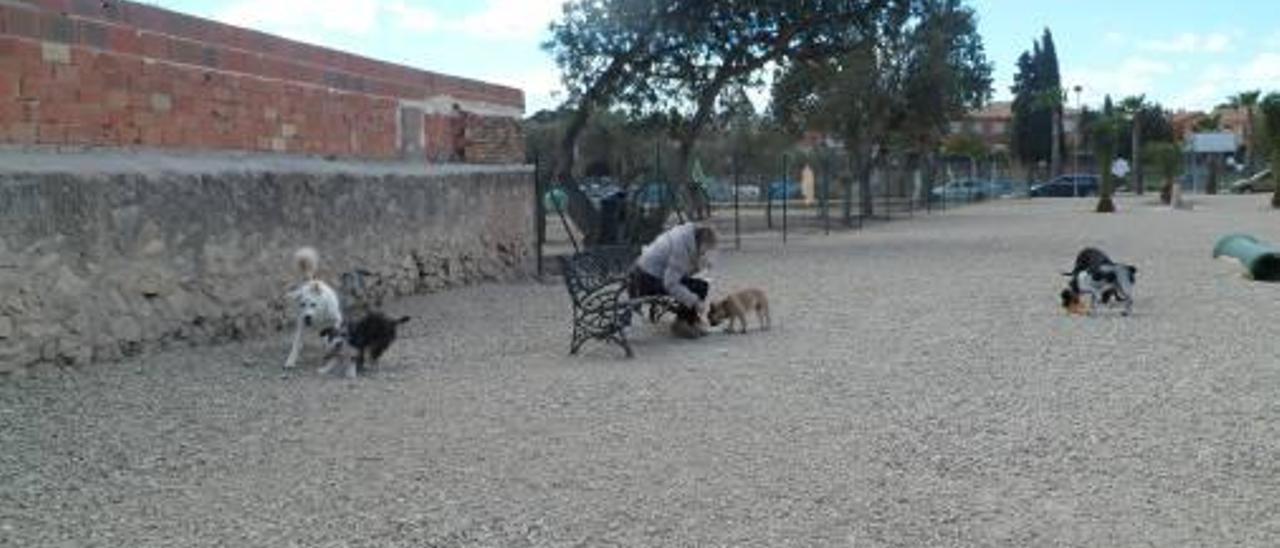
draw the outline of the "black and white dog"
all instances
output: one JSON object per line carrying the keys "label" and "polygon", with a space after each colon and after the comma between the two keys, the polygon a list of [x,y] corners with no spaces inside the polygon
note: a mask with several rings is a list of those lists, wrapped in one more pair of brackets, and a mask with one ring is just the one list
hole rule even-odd
{"label": "black and white dog", "polygon": [[355,378],[357,373],[365,371],[367,359],[375,367],[380,358],[397,338],[397,328],[411,319],[408,315],[393,319],[380,312],[372,311],[348,325],[324,330],[321,334],[328,339],[338,341],[326,359],[328,363],[321,373],[326,373],[339,364],[344,365],[344,377]]}
{"label": "black and white dog", "polygon": [[1068,287],[1061,292],[1062,306],[1069,311],[1076,312],[1083,306],[1083,298],[1087,294],[1090,298],[1088,313],[1093,315],[1099,302],[1109,305],[1114,301],[1124,305],[1123,315],[1128,316],[1132,311],[1137,268],[1131,265],[1115,263],[1103,252],[1095,248],[1086,248],[1078,254],[1074,268],[1070,273],[1062,273],[1070,278]]}

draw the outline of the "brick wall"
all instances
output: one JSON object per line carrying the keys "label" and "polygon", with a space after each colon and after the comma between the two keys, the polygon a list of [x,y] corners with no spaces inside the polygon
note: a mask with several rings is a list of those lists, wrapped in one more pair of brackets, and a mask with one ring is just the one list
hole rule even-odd
{"label": "brick wall", "polygon": [[[515,120],[522,116],[524,100],[521,90],[399,66],[140,4],[97,0],[0,0],[0,144],[62,145],[268,151],[373,159],[425,157],[433,161],[511,163],[523,161],[523,144]],[[472,142],[485,144],[474,154],[464,154]]]}

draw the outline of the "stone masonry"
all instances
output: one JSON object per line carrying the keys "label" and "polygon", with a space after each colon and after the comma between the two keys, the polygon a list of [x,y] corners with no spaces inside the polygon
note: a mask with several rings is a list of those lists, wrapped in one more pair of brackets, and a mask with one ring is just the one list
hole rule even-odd
{"label": "stone masonry", "polygon": [[33,159],[25,155],[26,165],[47,166],[27,170],[6,159],[0,178],[0,371],[12,371],[42,362],[69,365],[116,359],[160,347],[207,343],[272,334],[291,325],[283,294],[300,279],[290,256],[297,247],[310,244],[322,253],[322,276],[335,283],[341,273],[358,267],[376,273],[392,295],[435,291],[455,285],[521,276],[530,250],[533,192],[532,171],[520,166],[437,169],[301,160],[286,166],[256,166],[253,158],[170,160],[165,162],[123,154],[106,157]]}

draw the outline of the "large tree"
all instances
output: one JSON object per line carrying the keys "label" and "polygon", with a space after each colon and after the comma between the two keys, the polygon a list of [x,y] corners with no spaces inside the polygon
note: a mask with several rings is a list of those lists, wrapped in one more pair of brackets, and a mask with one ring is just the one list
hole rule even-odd
{"label": "large tree", "polygon": [[[949,121],[971,108],[978,108],[989,98],[991,90],[991,65],[986,58],[973,11],[958,0],[921,0],[893,6],[856,48],[840,57],[789,64],[775,78],[771,110],[777,119],[796,130],[816,130],[840,136],[849,155],[860,190],[862,216],[872,216],[871,177],[878,162],[891,150],[919,160],[937,150]],[[848,217],[850,202],[846,200],[846,221]]]}
{"label": "large tree", "polygon": [[[705,2],[697,0],[683,0],[704,6],[705,11],[689,29],[685,46],[665,57],[654,73],[655,81],[664,91],[656,100],[637,103],[636,108],[659,108],[671,114],[673,139],[678,143],[677,173],[688,178],[696,144],[703,131],[714,121],[719,98],[727,91],[760,84],[764,69],[772,65],[832,58],[850,51],[872,33],[888,8],[909,5],[909,0],[816,0],[785,2],[770,0],[745,0],[734,2]],[[689,192],[691,185],[679,185],[695,215],[703,211],[702,194]]]}
{"label": "large tree", "polygon": [[1014,96],[1013,106],[1012,145],[1016,158],[1025,166],[1032,166],[1042,162],[1049,162],[1051,174],[1057,174],[1061,168],[1061,152],[1064,145],[1061,124],[1063,104],[1063,92],[1055,46],[1050,29],[1046,28],[1040,39],[1033,42],[1032,49],[1023,53],[1019,58],[1012,88]]}
{"label": "large tree", "polygon": [[[587,116],[614,105],[636,113],[663,112],[669,131],[678,144],[676,174],[687,183],[694,146],[704,129],[714,122],[723,92],[756,84],[767,66],[839,56],[864,40],[868,27],[880,23],[886,11],[911,4],[914,0],[801,0],[789,2],[770,0],[705,1],[701,0],[573,0],[566,5],[563,18],[552,25],[553,37],[546,45],[561,69],[576,115],[566,126],[557,176],[569,188],[571,213],[579,224],[591,226],[591,205],[573,184],[574,152]],[[688,185],[678,185],[689,213],[703,212],[700,194],[688,192]]]}
{"label": "large tree", "polygon": [[1122,136],[1123,122],[1118,113],[1114,112],[1105,112],[1091,123],[1091,129],[1097,166],[1101,176],[1102,182],[1096,211],[1100,213],[1111,213],[1115,211],[1115,207],[1113,199],[1114,185],[1114,180],[1111,168],[1111,164],[1115,158]]}
{"label": "large tree", "polygon": [[649,77],[666,56],[685,45],[681,37],[687,34],[691,19],[703,8],[696,2],[654,2],[650,0],[575,0],[565,5],[562,17],[551,24],[552,38],[542,46],[555,57],[567,94],[566,107],[572,114],[564,124],[554,176],[569,196],[569,214],[591,242],[598,233],[598,218],[594,207],[575,182],[574,171],[578,141],[590,116],[618,104],[643,102],[657,96],[659,90]]}
{"label": "large tree", "polygon": [[1232,108],[1245,111],[1246,122],[1243,130],[1245,155],[1243,161],[1245,166],[1252,167],[1255,155],[1254,150],[1257,145],[1255,135],[1255,115],[1261,95],[1261,90],[1252,90],[1238,93],[1229,97],[1227,105]]}
{"label": "large tree", "polygon": [[1144,185],[1143,166],[1141,158],[1143,125],[1142,113],[1149,107],[1144,94],[1127,97],[1121,101],[1120,109],[1126,115],[1130,131],[1130,140],[1129,153],[1132,170],[1131,187],[1136,194],[1141,195],[1145,192]]}

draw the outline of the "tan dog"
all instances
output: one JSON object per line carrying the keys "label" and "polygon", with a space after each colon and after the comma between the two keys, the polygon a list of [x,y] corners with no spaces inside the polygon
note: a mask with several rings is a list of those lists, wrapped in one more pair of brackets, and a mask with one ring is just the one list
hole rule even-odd
{"label": "tan dog", "polygon": [[708,312],[708,321],[713,327],[728,319],[728,331],[732,333],[735,321],[741,324],[740,333],[745,333],[747,329],[746,313],[754,311],[762,329],[768,329],[771,323],[767,298],[763,290],[754,288],[750,288],[733,293],[721,300],[710,305]]}

